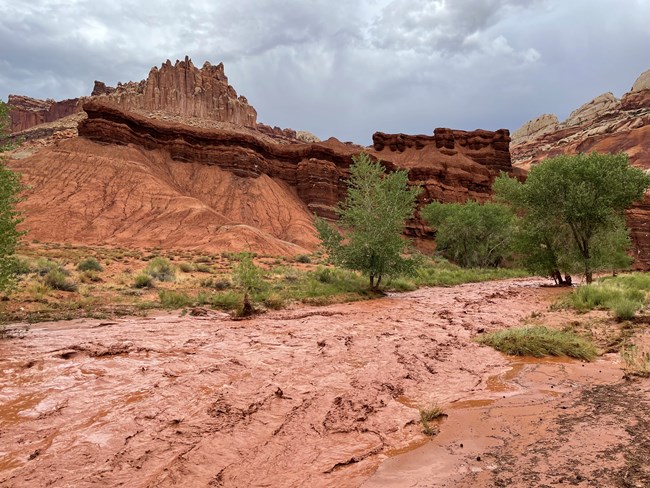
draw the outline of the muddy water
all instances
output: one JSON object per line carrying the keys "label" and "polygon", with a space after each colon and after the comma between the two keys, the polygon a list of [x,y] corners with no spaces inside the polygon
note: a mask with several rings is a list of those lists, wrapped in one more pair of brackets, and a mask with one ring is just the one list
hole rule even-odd
{"label": "muddy water", "polygon": [[[124,319],[108,323],[88,320],[34,325],[24,338],[0,341],[0,487],[69,486],[136,486],[276,486],[395,486],[395,475],[406,466],[427,464],[425,452],[448,452],[436,466],[451,480],[460,473],[466,456],[498,445],[499,439],[486,433],[500,408],[514,408],[527,391],[541,410],[573,387],[575,364],[553,363],[534,364],[512,363],[505,356],[471,341],[478,331],[516,325],[524,317],[547,308],[552,290],[540,288],[540,280],[508,280],[450,288],[421,290],[369,302],[290,310],[236,322],[217,312],[204,317],[170,315]],[[418,406],[444,405],[449,415],[432,442],[420,432]],[[557,373],[549,367],[565,370],[564,380],[548,380]],[[464,439],[461,455],[454,454],[459,432]],[[411,474],[415,484],[426,472]]]}

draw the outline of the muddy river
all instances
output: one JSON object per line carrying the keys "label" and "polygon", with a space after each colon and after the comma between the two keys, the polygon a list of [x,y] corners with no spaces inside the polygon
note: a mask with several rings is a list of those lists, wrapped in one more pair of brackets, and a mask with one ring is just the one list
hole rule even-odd
{"label": "muddy river", "polygon": [[[231,321],[227,315],[210,311],[205,316],[166,314],[109,321],[87,320],[33,324],[23,337],[0,341],[0,487],[277,487],[650,486],[647,458],[650,453],[650,379],[624,381],[618,356],[606,355],[589,365],[577,361],[512,359],[472,341],[477,333],[515,325],[534,314],[543,313],[562,290],[539,286],[548,282],[528,279],[424,289],[371,301],[273,312],[246,321]],[[439,404],[448,415],[436,422],[437,436],[423,435],[418,408]]]}

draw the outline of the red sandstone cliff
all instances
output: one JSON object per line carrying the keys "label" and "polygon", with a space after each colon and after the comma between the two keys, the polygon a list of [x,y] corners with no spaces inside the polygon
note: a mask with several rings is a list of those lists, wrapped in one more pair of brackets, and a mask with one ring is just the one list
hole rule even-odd
{"label": "red sandstone cliff", "polygon": [[[645,169],[650,169],[650,69],[637,78],[630,92],[624,94],[620,100],[610,93],[603,94],[574,111],[566,121],[560,123],[554,115],[543,115],[525,124],[513,133],[510,148],[514,166],[527,169],[546,158],[562,154],[586,153],[594,151],[608,153],[623,152],[627,153],[633,165]],[[636,203],[627,213],[627,222],[630,227],[636,268],[650,270],[650,195],[646,194],[642,202]]]}
{"label": "red sandstone cliff", "polygon": [[[198,70],[187,56],[182,62],[177,60],[174,65],[168,60],[159,68],[155,67],[151,69],[146,80],[138,82],[119,83],[116,88],[106,86],[103,82],[96,81],[90,98],[104,99],[128,111],[134,111],[152,116],[176,116],[179,120],[188,119],[200,119],[204,121],[219,122],[257,130],[257,113],[244,96],[238,96],[234,88],[229,85],[222,63],[214,66],[207,62]],[[82,105],[89,97],[66,100],[58,102],[51,100],[46,101],[19,96],[10,95],[8,102],[11,106],[12,132],[20,132],[40,124],[57,120],[82,110]],[[295,132],[281,133],[278,137],[295,138]]]}
{"label": "red sandstone cliff", "polygon": [[10,106],[11,130],[12,133],[19,132],[44,123],[52,122],[77,112],[81,110],[81,101],[78,99],[70,99],[57,102],[53,100],[41,100],[15,95],[9,95],[8,100],[8,105]]}
{"label": "red sandstone cliff", "polygon": [[[468,198],[483,200],[489,198],[491,182],[501,169],[517,174],[510,164],[508,132],[436,130],[433,136],[375,134],[372,149],[333,140],[313,143],[278,144],[257,131],[204,128],[153,119],[110,104],[105,97],[96,97],[83,106],[89,117],[79,123],[78,136],[43,148],[37,147],[33,156],[21,154],[19,159],[7,160],[10,166],[24,174],[25,181],[31,188],[22,207],[27,217],[24,226],[30,229],[32,237],[40,240],[129,246],[198,247],[206,249],[246,249],[269,254],[296,254],[316,246],[312,214],[335,218],[334,206],[346,195],[348,170],[353,155],[365,150],[382,161],[387,170],[407,168],[411,183],[424,186],[420,204],[433,200],[462,201]],[[431,230],[418,218],[408,223],[407,234],[417,238],[431,237]]]}

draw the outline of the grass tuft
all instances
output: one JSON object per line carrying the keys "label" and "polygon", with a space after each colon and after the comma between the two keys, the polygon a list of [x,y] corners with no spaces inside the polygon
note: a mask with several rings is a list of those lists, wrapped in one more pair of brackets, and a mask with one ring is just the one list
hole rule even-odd
{"label": "grass tuft", "polygon": [[77,266],[77,270],[84,272],[85,271],[90,271],[99,272],[103,271],[103,268],[99,262],[94,257],[90,257],[81,261]]}
{"label": "grass tuft", "polygon": [[634,344],[624,346],[620,353],[625,365],[624,368],[626,374],[629,375],[645,377],[650,377],[650,349],[646,348],[644,349]]}
{"label": "grass tuft", "polygon": [[431,427],[430,422],[446,415],[443,410],[440,406],[436,404],[429,408],[420,408],[419,412],[420,414],[420,421],[423,428],[423,434],[431,436],[435,435],[439,432],[437,428]]}
{"label": "grass tuft", "polygon": [[169,290],[160,290],[159,293],[159,297],[161,304],[164,308],[172,309],[176,309],[186,307],[191,305],[193,301],[186,293]]}
{"label": "grass tuft", "polygon": [[589,361],[593,360],[598,354],[595,345],[586,339],[570,332],[561,331],[540,326],[532,326],[507,329],[483,335],[476,339],[478,343],[490,346],[497,350],[510,355],[541,357],[548,356],[564,356]]}

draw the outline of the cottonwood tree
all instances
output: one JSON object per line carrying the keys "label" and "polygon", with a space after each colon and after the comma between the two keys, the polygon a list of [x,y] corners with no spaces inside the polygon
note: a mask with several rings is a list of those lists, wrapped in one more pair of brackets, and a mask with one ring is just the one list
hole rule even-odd
{"label": "cottonwood tree", "polygon": [[514,230],[515,217],[511,209],[503,205],[490,202],[480,204],[475,201],[469,201],[465,203],[446,203],[434,202],[423,208],[422,215],[426,221],[436,228],[436,248],[448,258],[464,267],[489,267],[498,266],[511,252],[511,243]]}
{"label": "cottonwood tree", "polygon": [[626,154],[594,154],[562,155],[547,160],[532,168],[525,182],[521,183],[503,173],[495,182],[493,186],[497,199],[508,203],[523,216],[517,238],[519,250],[524,254],[525,264],[531,270],[558,278],[562,272],[581,270],[587,283],[592,283],[594,271],[619,266],[626,261],[625,255],[630,243],[624,220],[624,210],[642,197],[645,190],[650,187],[650,176],[638,169],[631,167]]}
{"label": "cottonwood tree", "polygon": [[406,220],[412,217],[421,188],[408,186],[408,171],[399,170],[387,174],[379,161],[372,161],[368,154],[363,153],[358,156],[353,157],[346,200],[336,208],[340,218],[339,223],[345,231],[344,236],[322,219],[316,218],[315,223],[321,240],[332,262],[345,268],[359,271],[369,277],[370,288],[376,290],[380,287],[384,276],[407,274],[414,270],[416,260],[403,256],[409,244],[402,235]]}
{"label": "cottonwood tree", "polygon": [[[19,200],[18,196],[22,188],[19,176],[4,166],[1,153],[0,155],[0,290],[6,291],[15,283],[16,269],[16,260],[14,254],[19,238],[23,234],[16,229],[21,220],[19,212],[14,209]],[[0,152],[10,149],[10,145],[3,142],[3,138],[9,133],[9,118],[8,107],[4,102],[0,102]]]}

